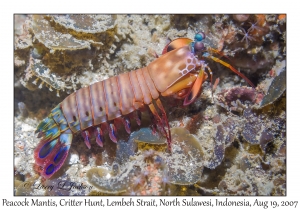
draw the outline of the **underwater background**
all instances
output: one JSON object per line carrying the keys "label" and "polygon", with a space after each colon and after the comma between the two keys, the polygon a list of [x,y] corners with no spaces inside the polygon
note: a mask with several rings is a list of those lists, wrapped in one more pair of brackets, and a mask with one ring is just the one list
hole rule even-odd
{"label": "underwater background", "polygon": [[[14,195],[286,195],[286,14],[211,15],[125,15],[70,15],[14,15],[14,187]],[[38,167],[34,164],[33,151],[40,140],[34,133],[39,122],[47,116],[53,108],[69,94],[79,89],[121,73],[144,67],[159,56],[169,41],[181,37],[193,38],[198,31],[206,33],[205,44],[219,51],[215,56],[229,63],[249,78],[257,88],[251,89],[245,81],[222,65],[213,61],[205,60],[213,72],[213,85],[209,79],[203,84],[201,96],[190,106],[182,107],[182,101],[166,98],[162,98],[172,130],[174,149],[171,156],[166,150],[166,140],[151,133],[149,116],[143,114],[141,127],[133,123],[132,135],[128,135],[120,130],[118,144],[113,143],[106,136],[105,147],[100,149],[93,140],[91,150],[87,149],[80,135],[74,137],[66,164],[52,178],[47,180],[40,177]],[[46,188],[53,185],[54,189]],[[63,182],[65,187],[59,187]]]}

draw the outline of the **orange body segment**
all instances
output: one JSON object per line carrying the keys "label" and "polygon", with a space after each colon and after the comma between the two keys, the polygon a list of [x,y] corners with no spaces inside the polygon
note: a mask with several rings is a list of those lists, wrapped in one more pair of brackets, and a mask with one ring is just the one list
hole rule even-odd
{"label": "orange body segment", "polygon": [[91,105],[90,98],[90,91],[89,87],[84,87],[86,88],[82,88],[77,91],[76,92],[76,96],[77,106],[80,123],[81,130],[85,129],[92,126],[93,124]]}
{"label": "orange body segment", "polygon": [[143,68],[141,69],[136,70],[136,74],[138,82],[139,82],[141,91],[143,95],[143,102],[146,104],[150,104],[152,102],[152,98],[151,93],[148,87],[144,77],[143,75],[143,71],[148,70],[144,68]]}
{"label": "orange body segment", "polygon": [[178,38],[174,40],[167,45],[165,47],[163,50],[162,54],[164,54],[173,50],[179,48],[189,45],[189,44],[194,41],[193,40],[188,38]]}
{"label": "orange body segment", "polygon": [[159,96],[159,94],[154,84],[152,79],[149,74],[147,67],[146,67],[142,69],[143,75],[146,82],[146,84],[151,94],[152,98],[153,99],[157,99]]}
{"label": "orange body segment", "polygon": [[203,83],[205,79],[205,75],[204,68],[201,68],[201,69],[197,78],[194,83],[192,89],[191,87],[189,94],[188,92],[187,96],[184,101],[184,106],[188,105],[193,102],[196,98],[201,89]]}
{"label": "orange body segment", "polygon": [[177,92],[187,88],[190,88],[193,84],[197,77],[196,75],[190,73],[186,75],[179,80],[178,81],[178,82],[169,88],[165,91],[160,94],[163,96],[168,96],[177,93]]}
{"label": "orange body segment", "polygon": [[77,111],[76,94],[77,93],[73,93],[67,97],[62,103],[62,109],[66,119],[72,132],[77,132],[79,129],[80,131],[80,124],[79,117]]}
{"label": "orange body segment", "polygon": [[133,90],[134,94],[134,98],[133,105],[135,108],[136,109],[138,109],[142,107],[144,103],[143,100],[143,94],[141,89],[140,86],[136,73],[136,71],[131,71],[129,74],[130,80]]}
{"label": "orange body segment", "polygon": [[151,77],[156,87],[159,92],[163,92],[167,90],[167,89],[190,71],[196,68],[198,64],[197,65],[197,60],[193,54],[190,50],[188,46],[176,49],[168,53],[163,55],[158,59],[157,59],[148,65],[148,70]]}
{"label": "orange body segment", "polygon": [[105,93],[103,85],[103,81],[102,81],[95,83],[90,86],[90,95],[92,107],[92,114],[94,121],[94,125],[99,125],[99,124],[107,121],[107,119],[105,107]]}
{"label": "orange body segment", "polygon": [[125,115],[130,113],[134,111],[135,109],[133,105],[134,97],[134,93],[131,82],[130,83],[129,73],[123,73],[118,76],[119,87],[120,95],[120,106],[122,115]]}
{"label": "orange body segment", "polygon": [[122,116],[120,105],[119,88],[118,86],[117,75],[106,80],[104,80],[104,89],[106,102],[105,106],[106,108],[106,112],[108,120],[112,120],[118,117]]}

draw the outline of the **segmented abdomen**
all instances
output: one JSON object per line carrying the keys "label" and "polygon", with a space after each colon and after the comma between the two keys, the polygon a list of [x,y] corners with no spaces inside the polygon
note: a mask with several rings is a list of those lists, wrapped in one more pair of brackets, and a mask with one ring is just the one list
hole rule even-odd
{"label": "segmented abdomen", "polygon": [[[73,138],[73,133],[81,131],[88,149],[91,147],[89,140],[91,133],[87,130],[92,127],[96,137],[96,141],[99,146],[103,146],[103,127],[100,125],[113,120],[119,118],[124,122],[127,132],[130,132],[130,120],[124,116],[129,114],[135,110],[142,108],[146,104],[152,103],[152,99],[156,99],[160,96],[151,78],[146,67],[138,70],[121,74],[93,84],[91,86],[82,88],[70,95],[50,112],[52,113],[40,123],[36,131],[39,132],[38,138],[43,136],[43,140],[40,142],[35,150],[34,156],[37,164],[42,167],[41,175],[47,178],[51,177],[62,165],[66,158]],[[115,129],[113,122],[104,128],[109,130],[110,137],[112,141],[116,142]]]}
{"label": "segmented abdomen", "polygon": [[[148,105],[149,109],[153,115],[156,122],[155,127],[167,138],[168,146],[170,149],[171,137],[169,125],[166,114],[161,102],[158,98],[160,92],[164,92],[167,88],[184,75],[188,73],[188,65],[194,58],[188,47],[183,47],[163,55],[151,63],[146,67],[133,71],[121,74],[93,84],[91,86],[80,89],[70,95],[62,102],[53,109],[48,117],[43,120],[38,126],[36,132],[40,132],[38,136],[44,138],[37,146],[34,152],[34,155],[37,165],[42,166],[41,175],[46,178],[51,177],[62,165],[66,159],[73,138],[73,134],[81,131],[84,141],[88,148],[91,148],[90,138],[93,133],[96,138],[96,142],[99,146],[103,147],[103,133],[108,130],[110,139],[115,142],[117,141],[115,134],[116,129],[114,123],[119,120],[124,124],[126,132],[130,133],[130,119],[125,115],[129,115],[136,110],[142,109],[144,105]],[[140,121],[138,115],[133,115],[139,125]],[[155,108],[154,103],[158,106],[159,112]]]}
{"label": "segmented abdomen", "polygon": [[88,87],[82,88],[68,96],[61,104],[62,111],[67,121],[70,128],[74,133],[102,123],[128,114],[141,107],[145,104],[151,103],[152,99],[156,99],[160,96],[151,78],[146,67],[128,73],[124,73],[93,84]]}

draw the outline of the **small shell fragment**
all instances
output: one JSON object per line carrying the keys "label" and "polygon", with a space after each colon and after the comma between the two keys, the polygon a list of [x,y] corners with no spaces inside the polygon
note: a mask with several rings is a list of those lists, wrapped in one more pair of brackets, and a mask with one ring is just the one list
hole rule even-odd
{"label": "small shell fragment", "polygon": [[[281,65],[282,69],[279,74],[280,75],[276,76],[269,87],[268,91],[264,98],[263,99],[260,104],[260,108],[261,108],[274,102],[275,101],[285,92],[286,88],[286,67],[285,65]],[[284,62],[285,64],[285,61]]]}
{"label": "small shell fragment", "polygon": [[117,194],[128,191],[127,190],[134,172],[129,171],[126,169],[121,173],[114,176],[115,174],[114,172],[102,167],[96,167],[98,168],[93,168],[88,171],[87,174],[88,180],[93,186],[97,187],[99,191],[103,193],[113,194]]}
{"label": "small shell fragment", "polygon": [[130,139],[134,139],[136,141],[145,143],[154,144],[164,144],[166,143],[165,139],[161,138],[157,135],[155,135],[153,134],[151,129],[147,128],[141,128],[140,130],[132,133],[130,137]]}
{"label": "small shell fragment", "polygon": [[203,168],[203,153],[202,148],[198,140],[184,128],[171,128],[172,142],[172,154],[167,157],[168,172],[169,178],[169,182],[174,184],[183,185],[190,185],[195,183],[199,181],[201,177]]}
{"label": "small shell fragment", "polygon": [[225,151],[225,142],[224,131],[225,133],[223,126],[219,125],[218,124],[217,129],[216,137],[215,139],[214,154],[212,160],[205,166],[211,169],[213,169],[220,165],[224,157]]}

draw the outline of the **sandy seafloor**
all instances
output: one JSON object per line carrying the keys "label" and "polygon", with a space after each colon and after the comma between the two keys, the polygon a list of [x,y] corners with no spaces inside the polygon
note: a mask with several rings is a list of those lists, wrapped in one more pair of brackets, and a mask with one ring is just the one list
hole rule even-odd
{"label": "sandy seafloor", "polygon": [[[14,172],[15,176],[14,195],[215,195],[286,195],[286,17],[278,14],[264,15],[123,15],[14,15]],[[204,82],[201,94],[193,104],[186,107],[182,106],[183,101],[167,98],[161,99],[166,110],[174,138],[173,154],[166,153],[166,140],[153,137],[147,128],[151,125],[148,114],[143,114],[141,126],[132,121],[132,136],[126,135],[123,128],[119,129],[119,141],[117,145],[113,143],[105,136],[104,148],[100,148],[92,138],[92,150],[87,149],[80,134],[74,136],[66,164],[50,179],[46,180],[39,175],[38,168],[34,163],[33,152],[40,140],[34,132],[39,122],[48,115],[53,108],[72,92],[121,73],[144,67],[161,55],[165,45],[171,40],[181,37],[194,38],[195,33],[201,31],[206,34],[205,45],[220,51],[213,55],[231,64],[253,82],[256,88],[252,89],[244,80],[225,67],[209,59],[204,59],[213,72],[213,95],[209,78]],[[144,137],[138,132],[141,127],[144,133]],[[154,138],[153,143],[140,143],[149,141]],[[214,83],[219,77],[220,83]],[[65,189],[59,189],[64,184]]]}

